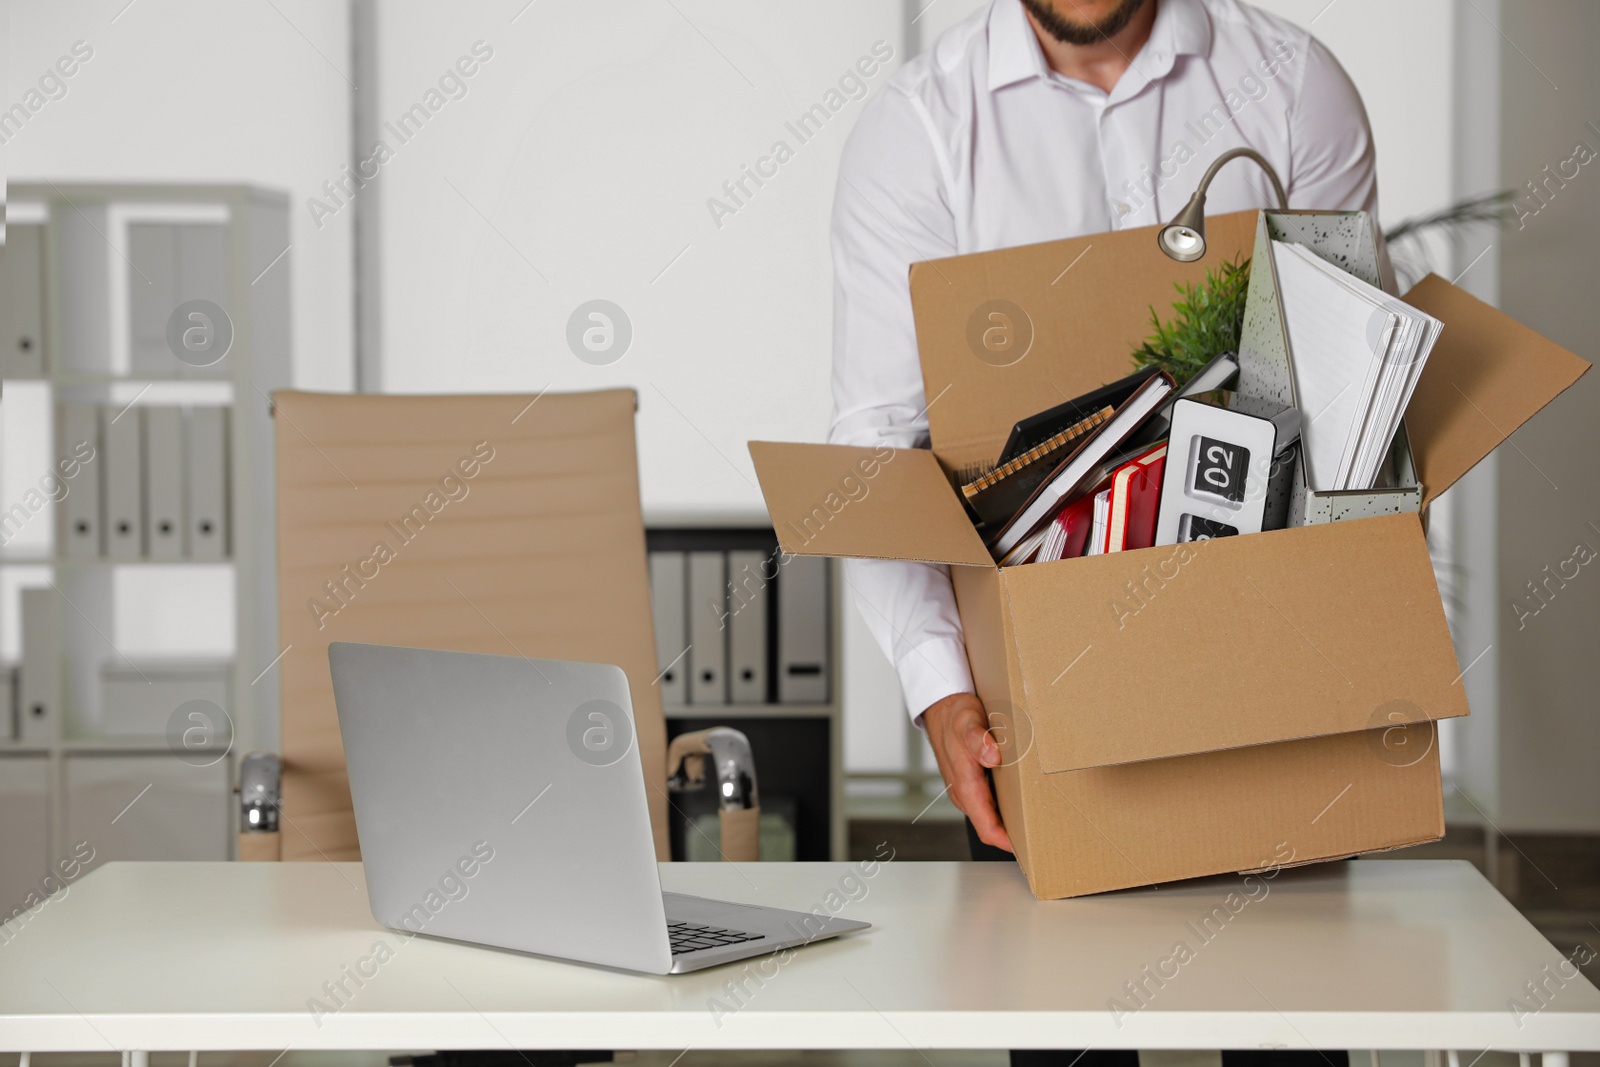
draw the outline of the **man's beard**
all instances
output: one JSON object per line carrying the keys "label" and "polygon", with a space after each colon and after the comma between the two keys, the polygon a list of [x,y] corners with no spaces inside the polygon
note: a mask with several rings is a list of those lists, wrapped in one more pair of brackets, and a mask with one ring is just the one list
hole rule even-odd
{"label": "man's beard", "polygon": [[1113,36],[1125,28],[1144,5],[1147,0],[1122,0],[1118,7],[1097,23],[1087,24],[1069,20],[1047,4],[1047,0],[1021,0],[1022,4],[1044,30],[1061,43],[1080,46],[1097,44]]}

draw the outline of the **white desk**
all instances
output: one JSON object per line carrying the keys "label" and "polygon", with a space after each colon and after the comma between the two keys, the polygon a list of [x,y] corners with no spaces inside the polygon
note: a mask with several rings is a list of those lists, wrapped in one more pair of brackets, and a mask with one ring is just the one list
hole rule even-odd
{"label": "white desk", "polygon": [[[41,909],[0,948],[0,1050],[77,1050],[503,1048],[1018,1048],[1025,1047],[1458,1049],[1463,1066],[1483,1049],[1600,1050],[1600,991],[1580,977],[1549,985],[1548,1006],[1517,1021],[1509,1003],[1560,966],[1563,958],[1467,863],[1363,860],[1285,871],[1204,941],[1195,931],[1243,880],[1235,876],[1067,901],[1037,903],[1011,865],[890,862],[865,883],[866,895],[840,912],[877,924],[862,935],[803,948],[760,987],[750,979],[744,1007],[715,1018],[712,999],[736,1007],[725,987],[770,958],[683,976],[637,976],[422,938],[406,941],[372,922],[358,864],[124,863],[98,869]],[[824,905],[852,867],[845,864],[675,864],[662,868],[666,888],[808,910]],[[1160,965],[1181,939],[1194,953],[1139,1011],[1114,1019],[1110,999],[1134,1006],[1123,984]],[[364,967],[369,974],[341,1009],[316,1019],[307,1001],[336,1005],[322,985]],[[388,962],[363,964],[380,942],[396,948]]]}

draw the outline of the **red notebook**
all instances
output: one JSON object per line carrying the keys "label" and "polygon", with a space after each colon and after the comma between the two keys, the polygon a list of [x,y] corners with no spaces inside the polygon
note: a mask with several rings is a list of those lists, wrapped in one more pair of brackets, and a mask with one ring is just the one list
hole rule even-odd
{"label": "red notebook", "polygon": [[1094,494],[1090,493],[1065,506],[1052,520],[1045,540],[1039,551],[1036,563],[1079,557],[1085,554],[1089,533],[1093,524]]}
{"label": "red notebook", "polygon": [[1105,553],[1152,547],[1154,543],[1167,446],[1162,442],[1130,460],[1115,471],[1111,477]]}

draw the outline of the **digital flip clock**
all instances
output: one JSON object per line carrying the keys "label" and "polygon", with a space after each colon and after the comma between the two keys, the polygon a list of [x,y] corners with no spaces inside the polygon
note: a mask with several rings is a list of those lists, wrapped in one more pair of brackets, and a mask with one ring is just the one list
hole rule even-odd
{"label": "digital flip clock", "polygon": [[1174,405],[1155,541],[1160,546],[1255,532],[1271,527],[1268,504],[1276,473],[1288,466],[1275,460],[1299,439],[1298,411],[1288,407],[1271,419],[1194,400],[1180,399]]}

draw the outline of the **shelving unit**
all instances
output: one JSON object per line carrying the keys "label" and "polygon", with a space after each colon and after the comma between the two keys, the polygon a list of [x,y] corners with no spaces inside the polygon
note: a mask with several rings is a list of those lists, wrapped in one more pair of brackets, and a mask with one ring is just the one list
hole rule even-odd
{"label": "shelving unit", "polygon": [[[27,531],[6,530],[24,545],[0,552],[0,627],[18,616],[19,587],[54,586],[63,600],[57,641],[62,698],[59,739],[16,741],[9,721],[0,726],[0,850],[8,858],[0,877],[0,918],[8,915],[84,840],[96,859],[228,858],[233,843],[231,791],[236,754],[254,747],[277,747],[277,641],[270,394],[290,383],[289,282],[289,200],[280,193],[242,185],[112,185],[48,183],[9,186],[5,319],[0,336],[2,426],[17,451],[37,456],[40,477],[56,462],[55,422],[62,403],[227,408],[227,516],[231,544],[223,559],[112,559],[63,556],[53,508],[31,515]],[[163,580],[182,580],[217,568],[216,624],[233,629],[228,707],[232,735],[175,746],[164,736],[108,736],[103,729],[99,674],[106,663],[146,665],[121,653],[117,621],[158,628],[163,617]],[[214,366],[195,368],[160,348],[165,318],[181,304],[199,297],[223,307],[232,326],[232,345]],[[199,230],[213,255],[174,259],[171,274],[141,268],[139,242],[182,240]],[[105,456],[98,452],[68,492],[99,491]],[[16,424],[25,422],[44,438],[18,444]],[[160,656],[186,657],[192,649],[162,648]],[[4,507],[17,498],[16,487],[7,486]],[[192,590],[184,590],[184,611],[192,610]]]}
{"label": "shelving unit", "polygon": [[[725,725],[745,730],[752,740],[763,801],[798,800],[801,859],[846,859],[848,847],[843,762],[840,605],[842,601],[838,568],[829,561],[827,574],[828,598],[826,614],[829,681],[827,700],[819,703],[667,703],[664,708],[669,737],[714,725]],[[775,552],[777,542],[765,515],[646,515],[647,539],[651,551],[730,550],[758,548]],[[693,814],[714,810],[710,795],[688,794],[677,801],[679,807]],[[825,825],[826,851],[806,849],[806,823]],[[808,808],[826,804],[826,815],[808,820]],[[682,836],[682,829],[674,826],[674,836]],[[776,582],[781,589],[781,569]]]}

